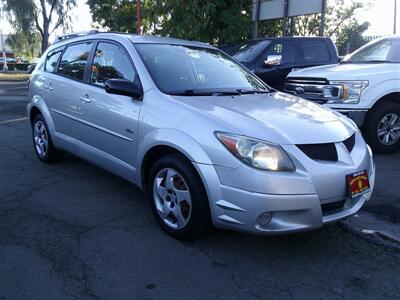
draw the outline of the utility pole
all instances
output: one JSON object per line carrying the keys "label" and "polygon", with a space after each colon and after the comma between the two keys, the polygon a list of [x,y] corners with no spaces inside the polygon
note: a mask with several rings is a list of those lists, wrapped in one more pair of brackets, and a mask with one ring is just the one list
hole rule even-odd
{"label": "utility pole", "polygon": [[137,15],[137,34],[141,35],[141,0],[137,0],[137,13],[136,11]]}
{"label": "utility pole", "polygon": [[254,16],[253,31],[253,39],[256,39],[258,36],[258,28],[259,24],[260,10],[261,0],[256,0],[254,4],[254,9],[253,7],[254,12]]}
{"label": "utility pole", "polygon": [[319,31],[319,36],[324,36],[325,22],[326,6],[326,0],[322,0],[321,18],[321,19]]}
{"label": "utility pole", "polygon": [[396,34],[397,32],[396,28],[397,30],[397,0],[394,0],[394,25],[393,34]]}
{"label": "utility pole", "polygon": [[288,13],[289,5],[289,0],[284,0],[284,16],[282,20],[282,36],[286,36],[288,35],[287,24]]}
{"label": "utility pole", "polygon": [[[1,43],[2,49],[3,61],[3,65],[2,69],[3,71],[7,71],[8,69],[6,58],[6,53],[4,40],[3,31],[4,30],[0,29]],[[3,27],[3,11],[0,11],[0,23],[2,29]]]}

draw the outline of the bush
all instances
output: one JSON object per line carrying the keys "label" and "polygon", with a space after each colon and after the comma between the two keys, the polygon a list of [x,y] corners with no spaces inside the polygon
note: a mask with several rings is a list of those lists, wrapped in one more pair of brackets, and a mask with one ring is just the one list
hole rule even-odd
{"label": "bush", "polygon": [[[31,64],[27,63],[7,63],[8,70],[11,71],[27,71],[28,67]],[[0,69],[2,69],[2,63],[0,63]]]}

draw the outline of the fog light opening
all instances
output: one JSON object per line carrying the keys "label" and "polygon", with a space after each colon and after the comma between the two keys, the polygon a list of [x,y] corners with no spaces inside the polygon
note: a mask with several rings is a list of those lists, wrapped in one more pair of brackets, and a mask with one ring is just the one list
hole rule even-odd
{"label": "fog light opening", "polygon": [[271,221],[272,217],[272,212],[265,212],[263,213],[257,217],[257,224],[263,227],[268,225]]}

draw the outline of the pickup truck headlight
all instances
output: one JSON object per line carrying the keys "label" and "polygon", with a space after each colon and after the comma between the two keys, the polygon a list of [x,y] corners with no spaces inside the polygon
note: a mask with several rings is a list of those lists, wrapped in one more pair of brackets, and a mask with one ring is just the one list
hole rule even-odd
{"label": "pickup truck headlight", "polygon": [[288,155],[279,145],[267,142],[232,134],[222,133],[216,133],[216,136],[229,151],[246,164],[258,169],[272,171],[295,171],[295,167]]}
{"label": "pickup truck headlight", "polygon": [[368,86],[369,82],[367,81],[330,81],[330,84],[334,86],[339,86],[341,91],[340,92],[340,96],[338,100],[333,100],[327,102],[329,103],[338,103],[351,104],[355,104],[359,102],[361,97],[362,91]]}

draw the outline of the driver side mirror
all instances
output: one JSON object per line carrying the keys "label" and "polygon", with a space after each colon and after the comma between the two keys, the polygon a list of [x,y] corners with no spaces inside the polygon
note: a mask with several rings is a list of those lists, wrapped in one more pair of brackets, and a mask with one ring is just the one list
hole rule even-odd
{"label": "driver side mirror", "polygon": [[267,59],[264,62],[264,66],[266,67],[270,67],[280,65],[282,61],[282,55],[268,55]]}
{"label": "driver side mirror", "polygon": [[115,94],[119,95],[130,96],[134,98],[142,98],[143,94],[142,88],[137,84],[133,82],[127,80],[119,79],[110,79],[105,81],[105,91],[110,94]]}

